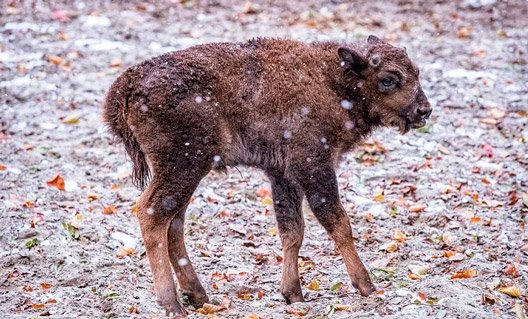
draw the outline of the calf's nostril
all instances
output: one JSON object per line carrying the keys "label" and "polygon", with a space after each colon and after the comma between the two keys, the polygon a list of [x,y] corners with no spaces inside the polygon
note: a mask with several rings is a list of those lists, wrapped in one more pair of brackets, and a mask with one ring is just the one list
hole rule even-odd
{"label": "calf's nostril", "polygon": [[430,110],[425,108],[417,108],[417,111],[418,115],[422,116],[422,117],[427,115]]}

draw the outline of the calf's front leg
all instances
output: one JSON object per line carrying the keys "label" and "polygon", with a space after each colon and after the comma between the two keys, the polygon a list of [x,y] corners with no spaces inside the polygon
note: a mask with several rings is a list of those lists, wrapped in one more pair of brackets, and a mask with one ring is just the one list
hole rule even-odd
{"label": "calf's front leg", "polygon": [[375,288],[371,281],[367,271],[360,259],[355,247],[349,219],[339,199],[337,180],[333,168],[322,165],[314,165],[298,172],[297,173],[299,183],[301,184],[313,213],[335,242],[343,258],[348,273],[354,287],[358,289],[361,295],[367,296],[374,292]]}
{"label": "calf's front leg", "polygon": [[304,302],[298,271],[298,256],[300,248],[302,244],[304,233],[304,222],[302,212],[302,203],[303,193],[298,185],[278,174],[273,175],[268,173],[272,186],[272,194],[274,202],[274,208],[282,245],[283,253],[283,265],[280,291],[284,297],[287,303]]}

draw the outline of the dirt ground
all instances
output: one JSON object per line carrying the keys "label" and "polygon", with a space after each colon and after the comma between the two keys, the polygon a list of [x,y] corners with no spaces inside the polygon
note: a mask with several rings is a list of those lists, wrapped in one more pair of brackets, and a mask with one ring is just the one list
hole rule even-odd
{"label": "dirt ground", "polygon": [[[140,192],[131,185],[129,166],[122,147],[113,141],[101,122],[101,102],[110,83],[130,65],[153,56],[205,42],[244,41],[257,36],[287,37],[304,40],[361,40],[373,33],[396,45],[404,46],[420,67],[422,85],[434,107],[431,125],[403,136],[390,129],[380,130],[345,159],[339,170],[340,192],[356,232],[359,253],[370,269],[379,291],[369,298],[360,297],[350,285],[341,258],[321,226],[305,206],[306,232],[299,265],[307,303],[286,305],[279,294],[281,250],[269,197],[269,184],[261,172],[248,168],[230,169],[228,175],[210,174],[201,184],[188,211],[186,235],[191,258],[210,297],[228,308],[207,316],[225,318],[525,318],[528,301],[528,155],[527,151],[528,129],[528,4],[525,0],[505,1],[482,0],[462,1],[275,1],[181,0],[150,2],[130,1],[0,1],[0,256],[0,316],[4,318],[32,318],[42,316],[57,318],[161,318],[165,316],[155,301],[150,271],[132,207]],[[190,318],[206,318],[202,314],[191,312]]]}

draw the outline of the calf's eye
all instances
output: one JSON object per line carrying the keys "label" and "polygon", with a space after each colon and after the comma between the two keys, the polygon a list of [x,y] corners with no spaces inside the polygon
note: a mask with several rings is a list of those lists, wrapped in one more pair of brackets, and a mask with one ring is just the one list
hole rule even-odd
{"label": "calf's eye", "polygon": [[383,78],[380,82],[384,87],[389,88],[395,85],[395,83],[394,79],[390,78]]}

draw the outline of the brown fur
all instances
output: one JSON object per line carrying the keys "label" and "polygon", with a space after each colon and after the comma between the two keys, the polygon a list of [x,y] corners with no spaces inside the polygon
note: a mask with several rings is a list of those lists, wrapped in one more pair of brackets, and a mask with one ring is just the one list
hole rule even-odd
{"label": "brown fur", "polygon": [[342,154],[356,145],[378,126],[397,126],[402,133],[424,124],[432,109],[419,84],[418,70],[404,51],[371,36],[366,42],[345,44],[333,42],[306,44],[298,41],[274,39],[257,39],[244,43],[218,43],[202,45],[160,56],[131,67],[113,83],[105,100],[104,117],[112,132],[122,140],[134,166],[133,181],[141,188],[147,187],[139,201],[138,216],[154,278],[154,283],[158,300],[168,312],[186,313],[176,297],[170,265],[174,268],[182,290],[188,294],[192,303],[199,305],[209,300],[189,261],[181,266],[177,260],[189,260],[183,240],[183,226],[186,207],[200,180],[212,169],[224,169],[228,166],[247,165],[263,169],[271,180],[276,216],[283,246],[284,262],[281,291],[289,303],[303,300],[297,268],[297,256],[303,237],[304,226],[301,208],[301,200],[305,195],[315,215],[336,243],[342,255],[351,279],[362,295],[369,295],[374,288],[353,244],[349,220],[339,200],[338,189],[334,168]]}

